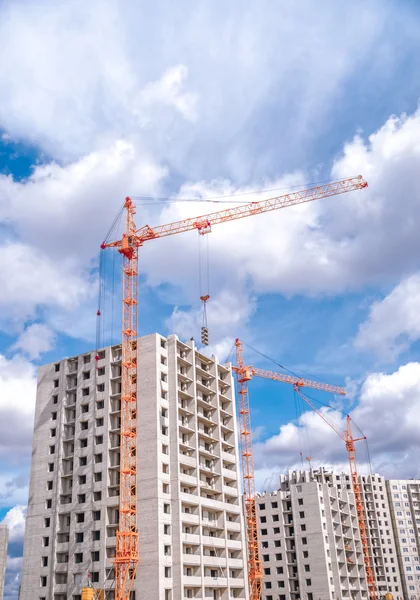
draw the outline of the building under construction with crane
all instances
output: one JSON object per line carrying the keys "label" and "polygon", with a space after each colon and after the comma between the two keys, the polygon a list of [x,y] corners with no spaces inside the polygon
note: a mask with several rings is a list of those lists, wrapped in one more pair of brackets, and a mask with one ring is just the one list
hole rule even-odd
{"label": "building under construction with crane", "polygon": [[[142,435],[138,442],[138,530],[142,553],[130,598],[152,597],[162,600],[250,598],[248,562],[260,563],[261,577],[258,581],[261,600],[367,599],[369,594],[352,477],[323,470],[296,471],[280,476],[278,490],[264,495],[256,492],[251,505],[246,483],[242,503],[239,462],[252,458],[252,446],[238,442],[238,436],[249,437],[245,426],[249,404],[239,399],[236,412],[231,367],[202,354],[191,340],[184,344],[177,337],[154,334],[138,339],[139,367],[143,375],[139,390],[139,404],[143,416]],[[115,597],[116,530],[119,526],[121,373],[122,345],[115,345],[45,366],[39,370],[31,478],[20,600],[109,600]],[[385,481],[382,476],[359,476],[359,486],[365,518],[367,543],[377,598],[392,593],[394,600],[411,599],[419,587],[420,481]],[[241,353],[234,369],[245,385],[254,377],[260,376],[295,386],[297,378],[244,365]],[[255,514],[254,541],[247,539],[247,529],[250,505]],[[300,386],[323,388],[329,384],[298,380]],[[249,479],[250,466],[243,476]]]}
{"label": "building under construction with crane", "polygon": [[[224,559],[223,567],[231,571],[231,577],[215,568],[208,573],[201,561],[203,554],[204,525],[199,519],[196,530],[198,549],[195,566],[184,567],[179,549],[173,554],[172,542],[163,545],[166,559],[174,564],[164,566],[164,577],[171,583],[168,587],[160,585],[160,548],[147,547],[147,531],[157,541],[163,523],[164,535],[171,535],[172,523],[150,519],[147,509],[139,519],[139,511],[147,506],[145,494],[160,516],[159,494],[169,493],[162,513],[179,518],[181,510],[172,486],[179,492],[180,482],[167,460],[162,460],[163,446],[169,453],[173,446],[179,454],[180,432],[165,444],[160,438],[168,428],[162,421],[167,411],[178,414],[182,394],[178,393],[178,372],[175,365],[172,391],[168,389],[169,407],[162,406],[159,391],[169,374],[160,374],[155,362],[142,368],[138,332],[138,303],[139,249],[148,241],[196,230],[203,237],[215,225],[365,188],[368,184],[359,176],[155,227],[136,227],[134,202],[128,197],[119,214],[126,216],[122,238],[112,241],[114,226],[101,245],[102,249],[115,249],[122,257],[122,327],[118,361],[110,366],[109,381],[99,380],[106,375],[107,352],[97,342],[97,352],[57,363],[40,370],[31,483],[22,586],[23,599],[31,597],[40,549],[42,553],[40,587],[48,589],[42,599],[63,600],[69,596],[68,585],[86,585],[79,596],[91,597],[96,583],[101,595],[109,579],[112,583],[115,600],[130,600],[139,589],[159,599],[248,597],[252,600],[261,600],[263,576],[256,520],[254,471],[248,390],[249,372],[237,347],[237,360],[239,434],[245,495],[245,527],[247,567],[229,563],[227,559],[243,561],[242,534],[240,514],[240,502],[229,501],[238,494],[229,495],[238,483],[238,477],[230,479],[229,468],[223,466],[227,438],[236,453],[234,415],[232,408],[229,434],[212,421],[213,411],[208,409],[202,419],[209,419],[203,431],[222,454],[208,453],[216,457],[221,476],[216,487],[216,475],[202,479],[197,446],[195,458],[185,469],[196,496],[215,501],[221,530],[228,541],[237,542],[241,556],[230,556],[230,549],[221,542],[222,554],[209,557]],[[358,481],[353,439],[349,423],[343,438],[349,454],[352,483],[370,599],[376,598],[368,550],[361,496]],[[200,387],[193,372],[190,411],[191,439],[197,442]],[[136,576],[142,547],[156,570],[148,575],[154,582]],[[69,566],[83,565],[86,557],[83,547],[73,545],[89,543],[87,583],[83,583],[83,568],[70,570],[73,579],[69,582]],[[104,533],[116,541],[104,550],[91,548],[90,543],[103,544]],[[202,344],[209,344],[206,320],[202,329]],[[95,570],[89,565],[110,559],[111,564]],[[293,381],[295,389],[301,394],[300,388],[315,382]],[[216,526],[210,538],[223,537]],[[108,471],[105,482],[101,466],[105,462]],[[75,479],[79,487],[91,482],[91,489],[77,489]],[[240,586],[247,570],[248,586]],[[186,587],[183,576],[195,578]],[[205,307],[209,294],[199,296]],[[160,481],[161,469],[170,482]],[[196,517],[204,518],[200,503]],[[237,505],[239,510],[225,508],[225,504]],[[145,542],[141,542],[141,530],[145,529]],[[45,446],[44,453],[38,451],[43,441]],[[222,410],[216,400],[215,411]],[[47,464],[47,479],[42,469]],[[98,320],[103,315],[99,305]],[[146,410],[152,401],[150,415]],[[149,416],[152,424],[149,437]],[[219,372],[213,375],[218,382]],[[233,471],[238,467],[233,460]]]}
{"label": "building under construction with crane", "polygon": [[[175,336],[163,337],[153,333],[138,340],[138,363],[143,375],[138,387],[142,426],[137,448],[139,470],[138,491],[139,537],[141,541],[140,562],[130,598],[170,600],[189,598],[247,598],[245,529],[243,523],[237,449],[237,433],[231,368],[201,354],[192,341],[184,344]],[[20,600],[82,600],[82,590],[105,590],[104,599],[114,598],[115,580],[116,532],[119,526],[121,371],[121,345],[100,349],[97,362],[94,351],[40,368],[35,423],[34,448]]]}

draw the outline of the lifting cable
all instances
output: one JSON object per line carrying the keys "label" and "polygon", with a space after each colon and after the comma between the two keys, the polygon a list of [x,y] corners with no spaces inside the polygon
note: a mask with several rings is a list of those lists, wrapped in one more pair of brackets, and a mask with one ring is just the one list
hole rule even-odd
{"label": "lifting cable", "polygon": [[100,252],[99,262],[98,277],[98,293],[97,310],[96,317],[97,315],[96,326],[96,353],[95,360],[98,361],[98,352],[101,346],[103,341],[102,336],[102,316],[104,300],[105,286],[104,276],[105,264],[104,266],[105,257],[104,253]]}
{"label": "lifting cable", "polygon": [[[199,289],[200,299],[203,305],[201,332],[201,342],[204,346],[208,346],[209,341],[208,336],[207,303],[210,298],[210,270],[209,247],[209,239],[206,234],[206,241],[204,241],[204,235],[202,234],[198,236],[198,259],[199,281]],[[205,250],[204,248],[205,257],[202,256],[202,245],[205,244]]]}
{"label": "lifting cable", "polygon": [[302,469],[304,469],[304,457],[311,464],[312,453],[308,429],[307,419],[306,417],[309,412],[306,407],[302,398],[294,388],[294,393],[296,416],[298,435],[299,447],[299,451]]}
{"label": "lifting cable", "polygon": [[[105,346],[106,337],[110,339],[111,345],[114,338],[114,308],[116,256],[118,250],[112,247],[112,265],[106,260],[110,253],[101,251],[100,253],[98,275],[98,297],[96,335],[96,351],[98,355],[99,349]],[[122,228],[121,216],[123,215],[124,205],[122,205],[103,241],[105,245],[116,232]],[[108,278],[111,284],[109,290],[107,283]],[[108,298],[109,294],[111,294],[111,298]],[[110,302],[111,306],[107,306]],[[111,310],[109,315],[109,307]],[[104,322],[106,318],[108,322]]]}
{"label": "lifting cable", "polygon": [[[93,427],[94,431],[93,442],[95,441],[96,433],[96,427],[103,427],[97,422],[98,383],[98,375],[100,355],[100,351],[104,348],[106,339],[110,338],[110,342],[112,346],[114,335],[114,306],[115,284],[115,263],[117,250],[113,248],[112,265],[112,270],[106,258],[110,253],[100,252],[98,272],[98,289],[96,332],[95,365],[93,379]],[[95,464],[92,459],[90,473],[90,498],[91,526],[90,531],[94,531],[93,526],[93,513],[96,508],[96,502],[94,498],[95,469]],[[121,217],[123,213],[124,206],[122,206],[114,220],[103,242],[107,243],[117,226],[121,225]],[[88,586],[94,587],[91,577],[91,573],[93,565],[92,560],[90,556],[88,567]],[[107,289],[107,279],[111,279],[111,299],[107,298],[109,292]],[[101,588],[105,590],[105,583],[110,578],[112,571],[109,570]],[[101,558],[105,567],[107,558],[103,553]],[[103,523],[106,515],[101,515],[101,523]],[[109,303],[111,306],[111,316],[109,314]],[[102,506],[101,510],[105,510]]]}
{"label": "lifting cable", "polygon": [[271,361],[272,362],[295,377],[300,378],[301,376],[296,373],[277,361],[271,357],[265,354],[248,344],[241,340],[243,345],[244,346],[248,348],[257,354],[258,354],[264,358]]}
{"label": "lifting cable", "polygon": [[309,431],[308,420],[310,412],[307,408],[306,404],[301,396],[299,394],[300,405],[301,403],[301,409],[303,429],[304,446],[305,452],[305,458],[311,466],[312,451]]}
{"label": "lifting cable", "polygon": [[370,454],[369,445],[367,439],[365,435],[365,444],[366,450],[367,460],[369,471],[369,475],[372,476],[373,474],[372,470],[372,466]]}
{"label": "lifting cable", "polygon": [[[312,402],[320,404],[323,406],[341,414],[342,416],[346,417],[348,416],[348,412],[346,412],[338,408],[327,403],[323,402],[317,398],[314,397],[307,393],[300,390],[300,394],[302,394],[302,396],[306,397],[312,401]],[[335,426],[339,429],[342,427],[336,423],[335,422]],[[354,424],[358,430],[359,429],[355,423]],[[364,434],[359,430],[362,436]],[[353,419],[352,422],[353,424]]]}
{"label": "lifting cable", "polygon": [[303,458],[302,430],[300,426],[299,425],[300,417],[301,417],[299,404],[298,403],[298,395],[295,389],[293,390],[294,394],[294,399],[296,418],[297,427],[298,441],[298,446],[301,463],[302,470],[304,469]]}
{"label": "lifting cable", "polygon": [[[141,202],[142,205],[156,205],[156,204],[185,202],[196,203],[234,203],[234,198],[241,198],[245,196],[269,193],[280,192],[285,190],[302,189],[302,184],[295,184],[281,187],[258,190],[253,190],[231,194],[222,195],[197,198],[198,197],[193,198],[166,196],[159,197],[153,196],[142,196],[130,195],[131,198]],[[328,179],[306,183],[305,186],[310,187],[331,183],[335,180]],[[237,202],[243,203],[243,200],[238,200]],[[351,177],[356,177],[359,175],[355,175]]]}
{"label": "lifting cable", "polygon": [[300,378],[306,378],[310,377],[324,383],[329,383],[318,375],[314,375],[310,373],[297,370],[293,371],[270,356],[263,353],[245,342],[241,339],[243,346],[250,348],[249,349],[270,361],[277,366],[283,369],[287,372],[295,377]]}
{"label": "lifting cable", "polygon": [[[306,458],[310,464],[311,462],[311,450],[310,441],[306,430],[307,426],[304,421],[305,419],[304,415],[309,411],[304,410],[305,408],[303,398],[300,398],[301,407],[295,393],[295,402],[296,418],[299,424],[299,419],[302,423],[302,428],[298,426],[299,448],[302,466],[303,468],[303,453],[305,450],[304,446],[306,446],[307,455]],[[294,376],[299,378],[303,375],[298,375],[298,374],[279,362],[248,344],[242,341],[243,345],[264,358],[272,362],[282,369]],[[301,390],[300,393],[312,401],[317,403],[343,415],[344,417],[348,417],[348,413],[338,408],[311,396]],[[366,437],[361,429],[353,419],[351,421],[364,439],[367,460],[367,464],[369,469],[369,474],[372,474],[372,466],[368,442]],[[317,380],[324,381],[318,375]],[[305,437],[305,431],[306,433],[306,439],[301,439]]]}
{"label": "lifting cable", "polygon": [[[367,438],[360,427],[359,427],[352,417],[351,422],[352,424],[358,431],[360,435],[364,440],[365,444],[366,460],[369,472],[369,475],[372,475],[372,465],[369,446]],[[348,413],[340,409],[313,397],[306,393],[303,393],[301,389],[300,393],[304,396],[308,397],[312,402],[316,402],[334,411],[339,413],[345,417],[347,417]]]}

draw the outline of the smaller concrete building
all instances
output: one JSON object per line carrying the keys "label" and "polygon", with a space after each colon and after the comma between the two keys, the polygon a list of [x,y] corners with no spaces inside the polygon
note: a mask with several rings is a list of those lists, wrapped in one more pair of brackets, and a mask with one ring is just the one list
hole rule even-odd
{"label": "smaller concrete building", "polygon": [[[366,576],[354,496],[348,474],[328,472],[323,468],[309,471],[296,470],[280,476],[278,491],[260,495],[257,501],[258,526],[264,574],[263,600],[368,600]],[[372,570],[378,595],[392,594],[395,600],[412,599],[420,587],[420,569],[416,528],[413,523],[418,513],[420,527],[420,482],[389,482],[396,504],[392,519],[385,480],[379,475],[360,476],[360,483],[365,511],[366,530]],[[395,524],[393,533],[392,520]]]}
{"label": "smaller concrete building", "polygon": [[399,568],[402,582],[404,598],[416,600],[420,597],[420,558],[419,551],[420,539],[420,480],[390,480],[386,482],[392,517],[393,536],[396,541]]}
{"label": "smaller concrete building", "polygon": [[7,554],[8,538],[8,529],[6,525],[0,525],[0,600],[3,600],[4,594],[5,575],[6,567]]}
{"label": "smaller concrete building", "polygon": [[259,496],[257,500],[258,525],[264,574],[263,600],[299,600],[337,600],[343,598],[358,600],[368,598],[362,550],[353,493],[345,488],[340,490],[325,481],[318,482],[310,472],[294,471],[280,477],[280,488],[275,492]]}

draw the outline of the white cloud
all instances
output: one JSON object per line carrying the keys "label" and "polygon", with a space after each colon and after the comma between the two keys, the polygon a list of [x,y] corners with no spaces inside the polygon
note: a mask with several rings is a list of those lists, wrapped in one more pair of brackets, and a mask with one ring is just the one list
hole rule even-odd
{"label": "white cloud", "polygon": [[[4,47],[5,62],[0,70],[0,88],[5,101],[0,110],[0,121],[13,136],[22,137],[42,146],[50,154],[67,159],[75,159],[93,151],[111,139],[131,136],[147,129],[156,114],[156,104],[162,103],[174,111],[174,115],[191,119],[194,113],[195,95],[182,90],[189,70],[183,64],[162,66],[157,62],[155,70],[148,69],[154,52],[145,45],[138,53],[134,39],[142,39],[138,34],[133,38],[126,34],[130,18],[113,0],[93,1],[88,8],[78,0],[59,7],[40,0],[27,7],[3,6],[1,12],[1,29],[13,32]],[[145,19],[136,15],[136,24],[141,25]],[[35,18],[38,24],[36,32],[31,24]]]}
{"label": "white cloud", "polygon": [[184,65],[178,65],[167,70],[158,82],[153,82],[145,86],[144,90],[139,94],[140,106],[137,112],[140,118],[144,118],[142,114],[145,107],[151,107],[154,111],[159,104],[175,107],[186,120],[196,121],[196,113],[197,95],[190,93],[183,93],[183,85],[186,81],[188,76],[188,68]]}
{"label": "white cloud", "polygon": [[[385,281],[412,268],[413,258],[420,249],[412,217],[418,209],[419,193],[415,180],[420,134],[420,110],[409,117],[392,118],[365,142],[358,138],[346,146],[333,171],[336,177],[362,169],[371,186],[366,190],[217,226],[210,237],[211,287],[214,291],[208,306],[215,344],[222,337],[238,335],[255,309],[255,296],[268,293],[297,294],[336,294]],[[68,166],[53,163],[36,167],[29,180],[17,182],[8,177],[0,177],[0,217],[24,242],[9,240],[0,249],[4,264],[0,300],[9,327],[22,328],[22,322],[36,318],[37,306],[45,308],[47,326],[86,338],[93,329],[96,279],[88,276],[97,255],[97,248],[128,189],[137,189],[147,193],[158,193],[167,171],[131,142],[117,141],[106,149],[95,151]],[[197,264],[197,234],[193,233],[148,243],[141,250],[141,267],[150,286],[169,285],[179,296],[177,304],[192,305],[192,309],[176,310],[168,324],[184,337],[190,337],[199,327],[197,279],[194,275]],[[225,180],[184,184],[179,191],[180,196],[204,198],[244,192],[243,201],[262,199],[264,188],[288,188],[305,184],[305,174],[294,173],[257,187],[240,188]],[[162,206],[138,206],[137,225],[169,222],[208,211],[199,203],[181,203]],[[401,182],[397,189],[394,178]]]}
{"label": "white cloud", "polygon": [[[28,501],[29,485],[29,468],[23,472],[17,475],[14,474],[15,464],[7,464],[7,460],[3,461],[0,458],[0,466],[3,472],[0,476],[0,507],[9,507],[12,505],[25,503]],[[29,461],[29,456],[23,457],[23,459]]]}
{"label": "white cloud", "polygon": [[9,542],[23,542],[23,539],[25,527],[26,510],[26,506],[20,505],[16,505],[7,512],[2,521],[2,524],[7,525],[9,532]]}
{"label": "white cloud", "polygon": [[216,342],[212,341],[213,337],[213,333],[211,329],[209,336],[209,346],[205,347],[200,350],[203,354],[210,357],[213,355],[218,358],[221,363],[225,362],[235,364],[235,355],[234,353],[235,349],[234,343],[235,339],[231,337],[218,337]]}
{"label": "white cloud", "polygon": [[69,335],[80,334],[77,324],[89,320],[83,315],[83,309],[95,313],[93,304],[97,297],[97,277],[89,272],[97,259],[99,247],[129,188],[149,193],[156,189],[166,172],[130,143],[118,141],[105,150],[92,153],[65,167],[52,163],[35,167],[31,176],[25,181],[15,181],[10,177],[0,176],[0,221],[8,225],[23,241],[11,239],[0,246],[0,259],[2,266],[0,277],[0,305],[4,319],[0,318],[0,327],[20,329],[23,322],[36,316],[37,306],[51,310],[46,316],[56,328],[63,327]]}
{"label": "white cloud", "polygon": [[[237,2],[227,14],[222,2],[204,6],[164,2],[159,6],[128,0],[123,5],[115,0],[93,0],[87,5],[80,0],[52,4],[45,0],[38,0],[25,6],[15,3],[4,5],[0,15],[3,60],[0,69],[0,122],[13,135],[31,139],[56,157],[79,157],[103,144],[104,140],[140,135],[179,171],[202,170],[209,158],[196,149],[212,143],[209,152],[218,172],[222,163],[238,175],[248,171],[244,162],[251,141],[244,127],[249,123],[256,127],[264,112],[273,110],[273,96],[279,117],[279,127],[288,143],[288,150],[317,134],[346,83],[368,58],[371,64],[371,49],[375,48],[377,72],[380,65],[381,50],[389,46],[384,32],[388,11],[377,1],[368,6],[358,1],[343,9],[324,0],[315,6],[306,0],[304,10],[284,1],[281,10],[273,11],[270,1],[245,9]],[[278,162],[278,152],[269,153],[258,151],[260,165]],[[198,116],[200,136],[191,124]],[[232,146],[222,153],[223,140],[228,140]],[[408,20],[403,10],[397,16],[404,23]],[[164,125],[161,130],[156,123],[156,114]],[[295,43],[295,31],[299,29],[299,44]],[[172,113],[159,111],[162,104]],[[407,22],[406,33],[408,39],[410,32]]]}
{"label": "white cloud", "polygon": [[[238,179],[253,161],[253,147],[242,153],[243,139],[239,134],[253,113],[270,96],[272,86],[282,90],[281,103],[285,100],[290,71],[304,82],[299,102],[285,105],[284,115],[300,145],[308,130],[313,130],[357,65],[369,55],[369,48],[379,40],[384,26],[373,7],[366,9],[362,20],[356,6],[347,9],[346,27],[336,29],[336,9],[326,11],[322,19],[310,2],[303,22],[300,11],[288,4],[269,21],[262,7],[228,18],[216,8],[195,9],[176,31],[167,27],[174,13],[164,11],[165,44],[154,53],[146,17],[139,20],[137,4],[127,2],[123,11],[115,0],[87,5],[78,0],[41,10],[47,4],[40,0],[23,9],[16,3],[2,8],[0,24],[8,29],[0,73],[0,123],[12,136],[24,136],[67,163],[38,165],[28,180],[18,182],[9,177],[0,177],[0,218],[15,234],[0,249],[5,267],[0,304],[8,318],[8,328],[21,329],[23,322],[37,317],[37,307],[45,309],[47,325],[78,335],[91,330],[95,281],[87,276],[96,259],[98,245],[127,193],[135,195],[158,193],[167,174],[183,181],[183,173],[208,173],[214,166]],[[419,115],[391,120],[366,143],[358,139],[349,144],[334,169],[334,175],[364,173],[372,187],[347,199],[342,197],[221,226],[211,236],[212,283],[219,291],[209,303],[209,313],[217,313],[234,328],[252,315],[254,295],[264,293],[311,294],[343,292],[406,269],[420,242],[408,234],[411,210],[399,210],[401,195],[415,206],[419,193],[412,176],[401,177],[418,159]],[[193,236],[176,236],[182,239],[153,242],[142,250],[141,263],[150,285],[165,283],[182,290],[182,304],[192,304],[196,294],[190,259],[197,254]],[[138,207],[137,222],[164,222],[203,211],[201,206],[184,204],[163,209]],[[217,195],[237,190],[228,179],[183,185],[179,194]],[[254,190],[259,198],[258,189],[304,184],[307,177],[300,172],[273,181],[263,180]],[[169,324],[181,331],[191,330],[197,316],[176,310]],[[289,44],[297,18],[303,40],[310,52]],[[222,147],[213,141],[224,139],[231,145],[224,153]],[[405,185],[397,189],[389,179],[391,174]],[[288,49],[288,64],[283,63],[282,44]],[[135,37],[129,34],[134,22],[140,29]],[[393,243],[392,260],[382,260]],[[214,46],[213,31],[217,24],[218,44]],[[238,35],[230,36],[233,22]],[[196,169],[198,156],[204,167]],[[238,298],[234,309],[229,298]],[[320,30],[314,33],[314,17]],[[83,323],[75,330],[71,323]]]}
{"label": "white cloud", "polygon": [[5,600],[14,600],[18,598],[22,561],[26,511],[26,507],[22,505],[17,505],[8,511],[3,520],[2,523],[7,525],[9,529],[9,541],[6,571],[5,591],[4,596]]}
{"label": "white cloud", "polygon": [[[419,193],[415,178],[420,132],[420,110],[410,117],[392,118],[365,143],[359,137],[346,146],[343,156],[336,162],[333,174],[338,177],[364,168],[371,187],[359,192],[217,226],[210,237],[211,287],[219,291],[208,303],[209,315],[215,314],[215,323],[236,325],[245,321],[254,310],[253,296],[265,293],[304,294],[337,293],[384,280],[410,269],[420,243],[411,219],[419,204]],[[25,240],[25,244],[13,242],[3,248],[5,270],[2,300],[16,319],[32,317],[38,304],[65,310],[71,306],[77,310],[95,294],[92,285],[86,281],[86,275],[102,238],[126,190],[132,188],[157,191],[166,172],[130,143],[118,142],[107,150],[94,152],[65,168],[55,164],[37,167],[28,182],[16,182],[4,177],[0,179],[0,215]],[[146,274],[149,285],[171,284],[183,293],[179,303],[190,304],[198,297],[196,278],[190,274],[196,270],[197,245],[195,233],[151,242],[141,249],[141,265]],[[263,197],[257,188],[236,189],[229,181],[219,181],[185,184],[180,191],[181,196],[205,197],[246,192],[245,201]],[[137,222],[151,224],[169,222],[206,211],[198,204],[167,205],[158,215],[155,207],[138,208]],[[189,334],[196,319],[196,315],[176,310],[170,324]],[[275,188],[303,185],[305,178],[300,172],[261,186]],[[20,270],[11,267],[17,255],[21,264]],[[402,182],[403,190],[393,185],[394,177]],[[66,319],[57,315],[57,326]]]}
{"label": "white cloud", "polygon": [[[303,8],[288,2],[277,12],[265,1],[244,11],[240,2],[227,14],[223,3],[217,1],[201,6],[166,4],[158,7],[129,0],[123,4],[115,0],[71,0],[64,4],[38,0],[28,3],[5,3],[0,9],[0,37],[4,40],[0,70],[0,123],[8,142],[18,139],[31,142],[54,159],[50,163],[36,166],[30,178],[20,181],[0,176],[0,222],[6,233],[0,249],[0,290],[1,328],[16,332],[42,314],[49,328],[86,338],[93,329],[97,249],[125,195],[166,194],[164,182],[172,189],[187,178],[199,182],[181,187],[180,196],[196,191],[209,196],[237,191],[238,182],[254,182],[255,199],[261,189],[303,184],[314,176],[298,173],[278,178],[278,169],[290,155],[301,159],[301,150],[330,126],[331,113],[352,77],[388,46],[389,37],[383,34],[388,12],[378,0],[367,7],[359,0],[344,8],[324,0],[315,4],[308,0]],[[411,272],[420,246],[413,216],[418,211],[419,195],[416,177],[419,154],[420,111],[409,117],[393,118],[365,142],[359,137],[348,144],[333,170],[334,177],[363,173],[371,185],[363,192],[221,226],[211,236],[212,289],[218,289],[209,303],[212,351],[225,355],[255,309],[255,296],[262,293],[305,294],[339,293]],[[12,457],[18,463],[29,455],[36,384],[34,367],[22,357],[0,358],[0,457]],[[196,240],[192,235],[150,244],[141,251],[141,267],[150,286],[169,285],[181,298],[177,305],[192,305],[199,295],[191,267],[196,261]],[[143,206],[138,208],[137,224],[166,222],[203,211],[203,207],[184,204],[159,210]],[[197,312],[177,309],[168,323],[186,337],[197,324]],[[315,438],[321,450],[330,439],[324,459],[336,460],[343,448],[322,429]],[[277,442],[289,461],[295,461],[291,448],[299,432],[286,425]],[[19,493],[24,489],[14,474],[6,474],[0,483],[0,494]],[[277,463],[278,447],[267,442],[267,469]],[[272,143],[279,130],[287,144]],[[26,343],[33,355],[43,349]],[[392,80],[394,72],[386,62],[388,77]],[[410,36],[411,27],[398,27]],[[211,180],[216,173],[226,179]],[[371,69],[382,66],[379,58]],[[298,27],[300,44],[295,44]]]}
{"label": "white cloud", "polygon": [[370,184],[366,194],[354,194],[331,206],[327,216],[332,225],[328,227],[331,249],[336,251],[336,262],[343,270],[342,280],[352,285],[369,282],[370,286],[382,280],[389,282],[389,278],[412,272],[416,264],[415,257],[420,244],[415,225],[420,206],[420,194],[417,183],[417,167],[420,156],[420,109],[411,115],[393,116],[365,141],[358,137],[345,146],[342,157],[336,161],[332,173],[334,177],[342,177],[360,169]]}
{"label": "white cloud", "polygon": [[[420,425],[419,399],[420,395],[420,363],[408,363],[391,374],[381,373],[373,373],[367,376],[361,386],[357,406],[350,412],[353,423],[353,436],[359,436],[359,426],[368,441],[374,471],[390,478],[399,478],[420,477],[420,469],[418,465],[417,457],[420,447],[418,432]],[[255,444],[256,467],[258,472],[258,480],[262,484],[269,475],[278,473],[293,467],[300,467],[299,453],[305,444],[309,445],[314,465],[323,465],[341,470],[347,470],[345,443],[315,412],[307,412],[296,422],[290,422],[281,426],[278,434],[270,437],[264,442]],[[345,418],[341,413],[322,406],[321,412],[344,432],[345,428]],[[366,450],[363,442],[358,442],[356,448],[360,470],[364,472],[368,468]]]}
{"label": "white cloud", "polygon": [[22,461],[26,461],[30,453],[36,393],[36,368],[22,356],[16,355],[9,359],[0,354],[0,458],[8,463],[3,462],[2,470],[4,474],[9,469],[14,467]]}
{"label": "white cloud", "polygon": [[[420,444],[418,433],[420,422],[419,400],[420,394],[420,363],[412,362],[400,367],[393,374],[375,373],[368,376],[362,386],[359,404],[352,413],[357,423],[363,428],[373,450],[381,453],[391,451],[399,452],[417,448]],[[418,470],[416,461],[411,467]]]}
{"label": "white cloud", "polygon": [[[217,296],[226,304],[226,314],[232,314],[223,323],[224,332],[217,330],[217,320],[210,330],[213,341],[218,342],[221,337],[242,335],[242,328],[255,309],[253,298],[269,293],[318,295],[323,294],[335,295],[349,291],[359,291],[368,285],[384,284],[411,271],[420,248],[420,241],[413,217],[420,210],[420,194],[416,180],[417,166],[420,156],[420,109],[410,116],[392,117],[365,142],[359,136],[346,145],[342,156],[335,162],[333,177],[343,177],[352,173],[362,172],[370,183],[367,189],[349,194],[214,227],[210,237],[211,288],[219,291],[208,303],[209,315],[213,306],[219,306]],[[169,327],[187,337],[196,336],[201,322],[198,295],[198,278],[195,274],[197,258],[197,235],[193,233],[146,244],[140,253],[149,285],[171,284],[179,295],[182,281],[182,294],[178,304],[192,305],[192,309],[176,309],[168,323]],[[230,181],[218,181],[184,184],[179,196],[204,198],[246,192],[245,201],[261,199],[262,195],[254,188],[255,195],[248,195],[252,188],[236,189]],[[164,208],[158,222],[170,222],[207,211],[200,205],[179,204]],[[304,174],[296,173],[265,185],[270,188],[283,188],[304,184]],[[413,324],[406,314],[406,325],[409,329]],[[401,308],[412,302],[407,298]],[[390,320],[388,326],[391,330],[395,324]],[[234,306],[228,299],[235,298]]]}
{"label": "white cloud", "polygon": [[[21,356],[16,355],[9,359],[0,354],[0,410],[10,407],[14,408],[21,414],[33,415],[34,402],[29,401],[35,399],[36,381],[36,370],[34,366]],[[0,436],[0,441],[3,437],[4,436]]]}
{"label": "white cloud", "polygon": [[33,323],[25,329],[19,337],[13,348],[17,350],[21,350],[32,359],[38,359],[40,355],[50,350],[54,347],[55,339],[55,333],[48,327],[41,323]]}
{"label": "white cloud", "polygon": [[19,331],[26,320],[34,318],[38,307],[46,307],[59,311],[67,312],[73,310],[89,300],[96,291],[95,279],[91,277],[83,265],[77,267],[64,260],[59,264],[46,254],[33,246],[18,242],[11,242],[0,246],[0,260],[2,267],[0,274],[0,305],[1,309],[0,327],[9,332]]}
{"label": "white cloud", "polygon": [[[208,326],[211,332],[211,344],[217,339],[217,348],[211,345],[211,351],[222,360],[227,356],[226,352],[231,348],[234,341],[234,334],[243,329],[255,309],[255,301],[239,288],[233,290],[224,289],[207,302],[207,316]],[[203,307],[201,301],[196,309],[188,310],[182,310],[176,307],[166,324],[169,331],[175,331],[181,338],[186,339],[192,336],[200,340],[200,330],[203,324]],[[229,349],[226,344],[230,344]]]}
{"label": "white cloud", "polygon": [[371,305],[369,315],[366,321],[360,325],[354,344],[363,351],[371,351],[380,357],[387,360],[395,359],[398,355],[409,347],[412,342],[420,339],[420,315],[418,309],[420,302],[420,274],[415,274],[403,280],[383,299],[375,302]]}
{"label": "white cloud", "polygon": [[[359,136],[345,146],[343,155],[336,161],[332,174],[336,179],[361,172],[369,182],[369,188],[341,196],[217,226],[211,235],[210,247],[212,271],[217,283],[246,281],[256,293],[280,292],[286,294],[339,293],[386,281],[411,269],[420,250],[420,241],[413,216],[419,212],[420,202],[416,171],[420,155],[420,109],[409,117],[392,117],[365,142]],[[149,282],[154,285],[166,281],[188,280],[187,275],[195,265],[192,260],[197,254],[195,237],[186,235],[174,240],[154,241],[153,255],[145,246],[143,253],[145,264],[149,272]],[[237,189],[226,180],[183,185],[180,196],[212,197],[237,192],[249,192],[250,188]],[[160,222],[169,222],[204,212],[202,207],[184,204],[171,206],[162,211]],[[303,173],[295,173],[261,187],[284,188],[305,184]],[[245,202],[262,198],[255,186],[255,196],[249,195],[243,197]],[[151,269],[151,258],[160,257],[158,269]],[[171,249],[176,242],[176,253]]]}
{"label": "white cloud", "polygon": [[14,232],[29,246],[35,246],[47,254],[57,264],[57,271],[77,266],[82,259],[87,266],[98,252],[99,246],[128,192],[149,193],[156,191],[166,171],[137,146],[127,141],[117,140],[101,150],[95,151],[66,166],[62,166],[54,162],[36,166],[28,180],[15,181],[10,177],[0,176],[0,220],[12,227]]}

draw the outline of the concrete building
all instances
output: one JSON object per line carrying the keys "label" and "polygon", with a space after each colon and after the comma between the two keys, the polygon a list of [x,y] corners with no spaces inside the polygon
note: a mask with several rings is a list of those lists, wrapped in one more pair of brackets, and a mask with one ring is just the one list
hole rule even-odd
{"label": "concrete building", "polygon": [[3,600],[4,594],[5,576],[7,556],[8,538],[8,529],[6,525],[0,525],[0,600]]}
{"label": "concrete building", "polygon": [[[308,600],[351,599],[360,600],[368,597],[365,571],[354,497],[348,475],[331,473],[321,470],[295,471],[280,476],[280,488],[273,493],[260,495],[257,502],[257,511],[264,575],[264,600]],[[399,600],[403,597],[394,538],[392,534],[391,517],[384,479],[376,475],[369,477],[361,477],[372,566],[378,591],[381,595],[390,592]]]}
{"label": "concrete building", "polygon": [[388,495],[391,507],[393,532],[397,547],[399,568],[402,580],[404,598],[416,600],[420,597],[420,557],[419,553],[420,505],[420,480],[387,480]]}
{"label": "concrete building", "polygon": [[[370,549],[371,564],[375,578],[376,588],[380,595],[384,595],[388,592],[393,594],[394,599],[399,600],[403,598],[403,592],[401,576],[398,566],[397,545],[392,529],[392,513],[387,491],[385,478],[376,474],[368,476],[361,476],[360,481],[365,511],[365,515],[369,549]],[[349,476],[345,476],[349,486],[350,484]]]}
{"label": "concrete building", "polygon": [[[232,374],[229,365],[224,366],[199,354],[192,340],[185,345],[173,335],[167,338],[154,334],[138,339],[139,386],[138,437],[138,516],[141,552],[134,597],[158,600],[183,600],[187,598],[209,598],[214,599],[247,598],[245,544],[240,493]],[[41,367],[39,371],[28,514],[26,528],[20,600],[80,600],[89,573],[95,587],[112,588],[115,535],[118,525],[119,461],[119,421],[121,382],[121,346],[113,346],[100,350],[98,362],[93,352]]]}

